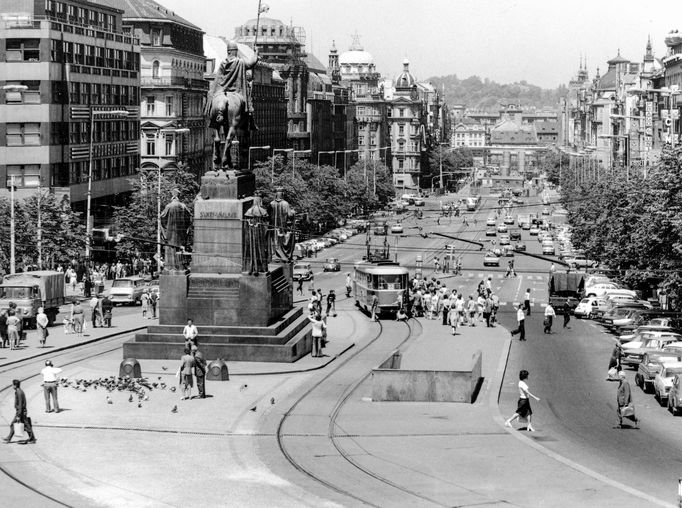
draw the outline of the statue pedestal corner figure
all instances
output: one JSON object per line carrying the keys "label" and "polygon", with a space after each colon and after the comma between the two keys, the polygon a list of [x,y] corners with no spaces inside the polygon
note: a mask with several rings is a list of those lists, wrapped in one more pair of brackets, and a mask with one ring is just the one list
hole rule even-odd
{"label": "statue pedestal corner figure", "polygon": [[171,202],[167,204],[160,216],[162,232],[162,236],[165,243],[164,248],[164,272],[168,273],[179,272],[185,272],[183,252],[187,242],[188,232],[191,225],[191,213],[187,207],[178,198],[179,191],[173,188]]}
{"label": "statue pedestal corner figure", "polygon": [[292,263],[295,244],[295,211],[283,197],[283,190],[281,187],[276,189],[276,196],[270,204],[270,226],[271,224],[270,237],[271,253],[273,262],[288,263]]}

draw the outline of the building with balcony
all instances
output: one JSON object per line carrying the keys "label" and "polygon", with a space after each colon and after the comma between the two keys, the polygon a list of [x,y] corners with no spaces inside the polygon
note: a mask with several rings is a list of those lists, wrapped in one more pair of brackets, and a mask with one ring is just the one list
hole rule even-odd
{"label": "building with balcony", "polygon": [[[92,175],[92,209],[96,223],[107,223],[116,196],[131,190],[129,178],[139,166],[140,43],[123,24],[123,10],[82,0],[47,1],[17,0],[0,3],[0,180],[9,184],[12,176],[20,198],[41,187],[69,201],[75,209],[85,211],[88,191],[88,174]],[[2,184],[0,192],[7,192]]]}
{"label": "building with balcony", "polygon": [[207,132],[203,111],[208,85],[204,78],[205,60],[203,46],[203,30],[152,0],[98,0],[123,11],[123,22],[133,28],[134,34],[141,42],[140,72],[141,86],[140,170],[175,170],[181,165],[201,177],[210,167],[212,152],[211,139]]}

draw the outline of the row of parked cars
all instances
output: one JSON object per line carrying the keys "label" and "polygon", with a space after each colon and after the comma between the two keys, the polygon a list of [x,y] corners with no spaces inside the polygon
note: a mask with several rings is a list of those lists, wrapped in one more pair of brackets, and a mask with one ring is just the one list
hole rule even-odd
{"label": "row of parked cars", "polygon": [[588,259],[582,251],[574,248],[571,241],[572,235],[571,227],[566,225],[561,227],[557,233],[557,239],[559,243],[559,250],[558,255],[559,259],[569,264],[572,269],[588,269],[597,267],[598,262],[594,260]]}
{"label": "row of parked cars", "polygon": [[294,255],[295,259],[301,259],[305,257],[310,257],[328,247],[344,242],[356,234],[366,231],[368,225],[367,221],[359,219],[355,219],[346,222],[343,226],[325,233],[322,237],[309,239],[295,244]]}
{"label": "row of parked cars", "polygon": [[[662,309],[642,300],[626,298],[611,302],[611,307],[600,319],[601,325],[614,334],[621,366],[636,369],[635,382],[645,393],[652,393],[660,405],[666,407],[675,415],[682,413],[682,313]],[[603,288],[606,292],[606,299],[610,299],[610,288]]]}

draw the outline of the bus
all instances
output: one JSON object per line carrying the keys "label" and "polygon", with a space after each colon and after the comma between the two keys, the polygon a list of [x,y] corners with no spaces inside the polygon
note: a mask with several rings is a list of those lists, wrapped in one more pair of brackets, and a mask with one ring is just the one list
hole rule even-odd
{"label": "bus", "polygon": [[353,288],[356,305],[367,312],[371,312],[372,299],[375,294],[378,299],[378,314],[385,313],[395,313],[401,305],[406,303],[409,281],[408,270],[397,263],[388,261],[372,263],[362,261],[356,264],[354,268]]}

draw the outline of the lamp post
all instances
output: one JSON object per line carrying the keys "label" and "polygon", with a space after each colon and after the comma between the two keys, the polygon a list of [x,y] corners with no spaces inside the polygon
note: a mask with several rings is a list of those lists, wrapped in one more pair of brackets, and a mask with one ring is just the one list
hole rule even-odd
{"label": "lamp post", "polygon": [[[372,157],[373,163],[373,194],[376,198],[376,160]],[[379,160],[381,160],[381,150],[384,150],[384,161],[386,158],[386,151],[391,147],[387,146],[385,147],[381,147],[370,149],[370,152],[374,151],[378,151],[379,153]]]}
{"label": "lamp post", "polygon": [[[439,184],[441,191],[443,188],[443,169],[442,156],[443,146],[449,146],[449,143],[445,143],[441,142],[440,144],[439,142]],[[433,178],[432,180],[432,193],[433,191]]]}
{"label": "lamp post", "polygon": [[249,172],[251,169],[251,151],[255,149],[268,150],[270,150],[271,147],[268,145],[264,145],[266,146],[259,146],[249,147],[248,150],[248,166]]}
{"label": "lamp post", "polygon": [[[161,188],[162,172],[161,157],[159,154],[157,184],[157,250],[156,254],[157,268],[157,274],[160,274],[161,270],[161,202]],[[162,129],[159,131],[165,133],[182,134],[190,132],[190,128],[173,128],[171,129]],[[175,150],[176,154],[177,150]]]}
{"label": "lamp post", "polygon": [[311,150],[307,149],[309,150],[293,150],[292,161],[292,176],[295,176],[295,158],[297,153],[302,155],[307,154],[311,154]]}
{"label": "lamp post", "polygon": [[319,172],[320,166],[320,155],[323,154],[334,154],[337,152],[333,151],[319,151],[317,155],[317,168]]}
{"label": "lamp post", "polygon": [[285,153],[294,152],[294,148],[280,149],[275,148],[273,151],[271,165],[271,182],[274,182],[274,176],[275,156],[278,151],[279,152]]}
{"label": "lamp post", "polygon": [[89,262],[91,246],[92,226],[90,219],[91,211],[92,180],[93,162],[94,138],[94,120],[96,116],[105,115],[109,115],[113,117],[126,117],[130,114],[125,110],[102,110],[94,111],[91,106],[90,113],[90,120],[89,124],[90,132],[89,155],[88,174],[87,200],[86,211],[86,237],[85,256],[86,262]]}
{"label": "lamp post", "polygon": [[358,148],[353,150],[343,150],[344,156],[344,182],[346,182],[347,178],[347,174],[346,176],[347,170],[346,168],[347,164],[347,154],[349,153],[353,153],[353,152],[357,153],[359,152]]}

